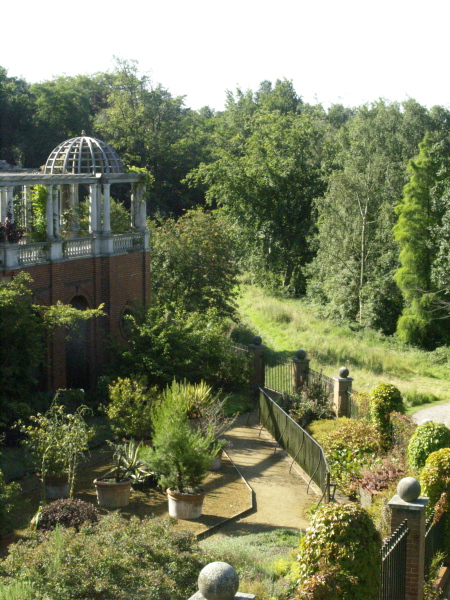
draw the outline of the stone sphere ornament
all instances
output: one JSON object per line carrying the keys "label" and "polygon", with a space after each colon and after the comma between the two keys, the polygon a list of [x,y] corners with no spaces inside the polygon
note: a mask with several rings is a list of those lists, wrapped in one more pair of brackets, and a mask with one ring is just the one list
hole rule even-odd
{"label": "stone sphere ornament", "polygon": [[259,336],[254,336],[253,340],[253,344],[256,345],[261,345],[262,343],[262,338]]}
{"label": "stone sphere ornament", "polygon": [[306,358],[307,354],[305,350],[299,349],[296,353],[296,358],[302,360]]}
{"label": "stone sphere ornament", "polygon": [[217,561],[209,564],[203,568],[199,575],[198,582],[199,591],[206,600],[232,600],[235,596],[238,590],[239,584],[239,578],[234,568],[227,563]]}
{"label": "stone sphere ornament", "polygon": [[413,502],[419,498],[421,491],[421,486],[418,480],[412,477],[406,477],[401,479],[397,487],[397,492],[401,499],[407,502]]}
{"label": "stone sphere ornament", "polygon": [[349,373],[349,369],[345,367],[341,367],[339,371],[339,377],[342,378],[348,378]]}

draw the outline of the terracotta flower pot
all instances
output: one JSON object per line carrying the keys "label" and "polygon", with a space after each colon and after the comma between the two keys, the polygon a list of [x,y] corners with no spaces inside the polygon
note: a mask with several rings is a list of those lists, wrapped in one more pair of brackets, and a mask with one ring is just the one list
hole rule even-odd
{"label": "terracotta flower pot", "polygon": [[219,470],[221,466],[221,462],[223,453],[223,449],[221,448],[212,462],[209,468],[210,471],[214,471]]}
{"label": "terracotta flower pot", "polygon": [[126,479],[119,482],[100,478],[94,480],[94,484],[96,487],[98,504],[102,507],[107,508],[119,508],[127,506],[129,502],[131,487],[131,479]]}
{"label": "terracotta flower pot", "polygon": [[172,488],[167,488],[169,516],[185,520],[196,519],[200,517],[202,513],[202,510],[205,493],[203,490],[197,493],[190,494],[186,493],[181,494],[177,492]]}

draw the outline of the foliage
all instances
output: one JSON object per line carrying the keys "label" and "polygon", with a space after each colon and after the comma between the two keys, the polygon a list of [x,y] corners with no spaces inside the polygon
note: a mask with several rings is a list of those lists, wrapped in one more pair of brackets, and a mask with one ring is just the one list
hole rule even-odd
{"label": "foliage", "polygon": [[22,491],[20,484],[14,482],[7,484],[2,470],[0,470],[0,535],[7,533],[13,529],[13,525],[15,525],[17,520],[14,512],[20,502]]}
{"label": "foliage", "polygon": [[443,600],[443,590],[438,588],[436,584],[440,578],[440,571],[445,561],[446,557],[445,553],[437,552],[434,556],[430,565],[429,574],[424,584],[424,589],[423,600]]}
{"label": "foliage", "polygon": [[430,454],[426,460],[419,479],[422,487],[422,495],[429,497],[429,502],[427,506],[427,511],[431,512],[441,497],[443,493],[446,493],[448,498],[450,495],[450,448],[442,448]]}
{"label": "foliage", "polygon": [[371,391],[370,416],[372,422],[376,428],[381,438],[381,443],[383,447],[388,448],[392,445],[392,427],[390,417],[390,413],[394,411],[404,413],[404,408],[402,396],[400,390],[392,384],[380,383]]}
{"label": "foliage", "polygon": [[87,521],[94,523],[98,521],[99,517],[99,512],[96,506],[91,503],[83,501],[79,499],[60,499],[42,507],[38,524],[38,529],[43,530],[50,531],[54,530],[57,526],[72,527],[79,531],[81,525]]}
{"label": "foliage", "polygon": [[153,400],[156,394],[156,388],[148,390],[145,378],[138,379],[120,378],[108,386],[110,402],[106,408],[106,412],[110,421],[112,430],[118,437],[123,436],[129,437],[140,440],[145,439],[150,439],[152,430],[151,421],[151,408]]}
{"label": "foliage", "polygon": [[371,491],[381,491],[389,488],[392,484],[396,484],[401,479],[406,476],[406,469],[404,463],[392,457],[384,457],[379,462],[375,462],[367,468],[361,469],[359,480],[361,486]]}
{"label": "foliage", "polygon": [[47,336],[57,327],[64,326],[69,330],[74,328],[80,320],[84,320],[103,315],[102,307],[81,311],[69,306],[59,303],[55,305],[43,306],[34,303],[30,285],[32,280],[26,272],[19,272],[10,282],[0,283],[0,329],[2,333],[0,348],[0,371],[2,382],[0,393],[0,426],[9,427],[19,418],[27,417],[31,412],[31,408],[36,402],[35,396],[38,371],[46,351]]}
{"label": "foliage", "polygon": [[234,315],[235,307],[234,299],[237,293],[238,276],[240,271],[238,260],[237,240],[232,228],[223,215],[197,210],[188,211],[176,221],[172,219],[168,219],[158,226],[151,224],[152,240],[152,250],[150,258],[150,266],[152,274],[152,283],[155,301],[168,309],[173,310],[177,307],[187,311],[195,311],[199,312],[212,309],[222,316]]}
{"label": "foliage", "polygon": [[26,581],[20,582],[16,581],[12,581],[6,584],[0,582],[0,600],[32,600],[36,598],[33,591],[33,587],[31,583]]}
{"label": "foliage", "polygon": [[145,376],[150,384],[161,388],[171,383],[175,379],[197,383],[203,380],[209,385],[231,389],[242,388],[248,384],[249,365],[235,356],[232,349],[233,343],[227,335],[227,322],[220,318],[213,312],[199,313],[167,312],[160,306],[149,308],[142,322],[130,318],[131,324],[127,346],[115,346],[115,359],[112,366],[115,375],[140,377]]}
{"label": "foliage", "polygon": [[46,217],[47,187],[43,185],[31,186],[31,196],[30,201],[32,210],[31,237],[33,241],[39,242],[47,240],[46,228],[47,224]]}
{"label": "foliage", "polygon": [[366,421],[350,419],[343,417],[336,420],[334,426],[320,437],[319,442],[322,446],[326,455],[333,479],[347,495],[355,497],[359,486],[359,477],[362,468],[366,467],[373,462],[380,450],[380,442],[378,433],[374,426]]}
{"label": "foliage", "polygon": [[94,432],[86,424],[85,417],[89,410],[85,405],[79,406],[73,414],[67,414],[64,406],[53,402],[49,410],[44,414],[39,413],[35,416],[30,417],[32,424],[28,425],[20,423],[21,431],[27,436],[24,443],[34,456],[37,467],[41,473],[43,484],[43,498],[45,504],[45,480],[48,475],[67,475],[69,479],[69,493],[72,498],[73,493],[76,471],[79,462],[88,448],[88,443]]}
{"label": "foliage", "polygon": [[34,600],[61,600],[127,600],[140,597],[155,600],[184,600],[195,592],[198,574],[205,563],[198,549],[194,536],[190,532],[173,530],[172,521],[151,519],[139,520],[134,516],[128,521],[115,511],[100,519],[99,525],[83,524],[78,533],[73,529],[60,529],[44,534],[30,534],[29,539],[10,548],[10,554],[0,567],[2,574],[8,576],[6,581],[33,582]]}
{"label": "foliage", "polygon": [[429,422],[418,426],[412,436],[408,446],[408,454],[410,466],[414,469],[420,470],[425,464],[426,460],[430,454],[442,448],[446,448],[450,447],[450,429],[442,423]]}
{"label": "foliage", "polygon": [[142,460],[141,455],[142,441],[137,445],[133,439],[129,443],[117,444],[107,441],[113,450],[113,454],[112,458],[114,465],[108,472],[103,475],[101,479],[106,480],[112,475],[115,482],[121,482],[129,479],[133,482],[138,482],[150,474],[146,463]]}
{"label": "foliage", "polygon": [[[396,207],[398,221],[394,228],[394,234],[401,247],[400,258],[401,265],[395,275],[395,279],[403,294],[407,303],[397,327],[397,335],[405,342],[429,348],[449,341],[450,332],[446,320],[441,318],[446,315],[436,302],[439,291],[444,302],[448,297],[448,290],[442,288],[443,281],[439,274],[433,279],[435,265],[443,259],[448,250],[448,239],[445,235],[445,216],[448,211],[448,194],[444,186],[450,175],[450,165],[449,158],[450,138],[446,135],[435,135],[427,134],[419,146],[420,150],[418,157],[409,163],[410,182],[405,186],[403,199]],[[445,246],[441,243],[446,237]]]}
{"label": "foliage", "polygon": [[24,228],[20,228],[15,221],[12,221],[12,212],[7,212],[4,222],[0,222],[0,239],[1,239],[10,243],[16,243],[22,238],[26,231]]}
{"label": "foliage", "polygon": [[335,416],[334,411],[332,406],[332,402],[327,389],[320,381],[316,381],[305,387],[302,391],[294,394],[289,404],[289,413],[292,418],[304,428],[308,426],[312,421],[322,419],[330,419]]}
{"label": "foliage", "polygon": [[183,385],[179,385],[174,381],[171,386],[165,389],[160,400],[153,405],[152,412],[154,435],[153,439],[154,451],[149,458],[149,465],[157,475],[159,484],[164,488],[169,487],[173,488],[180,493],[188,492],[199,488],[210,466],[218,451],[218,446],[211,428],[205,431],[191,429],[187,415],[188,405],[187,396],[183,391]]}
{"label": "foliage", "polygon": [[393,411],[390,415],[392,429],[393,451],[398,453],[402,456],[406,458],[408,445],[410,440],[414,433],[417,427],[417,425],[410,416]]}
{"label": "foliage", "polygon": [[336,583],[342,587],[339,600],[365,600],[378,598],[381,540],[379,535],[365,510],[354,504],[331,504],[320,507],[313,517],[310,525],[300,543],[299,555],[300,591],[304,585],[307,589],[312,586],[311,577],[332,570],[334,571]]}
{"label": "foliage", "polygon": [[[228,109],[219,124],[214,150],[214,162],[204,163],[187,177],[191,184],[206,186],[206,198],[211,204],[216,203],[224,208],[242,232],[247,265],[262,284],[271,276],[280,287],[299,293],[305,290],[304,264],[311,260],[312,254],[309,239],[313,224],[311,208],[313,198],[323,193],[324,185],[320,170],[320,163],[324,132],[323,114],[320,107],[301,109],[298,101],[294,110],[266,110],[256,104],[247,107],[244,100],[236,102],[230,97]],[[292,100],[292,87],[279,85],[277,93]]]}

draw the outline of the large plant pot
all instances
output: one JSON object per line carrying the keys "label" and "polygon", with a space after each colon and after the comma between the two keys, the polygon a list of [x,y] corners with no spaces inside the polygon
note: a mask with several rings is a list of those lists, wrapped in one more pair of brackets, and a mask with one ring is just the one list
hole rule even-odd
{"label": "large plant pot", "polygon": [[[69,485],[67,476],[62,476],[47,474],[45,477],[45,494],[47,500],[51,500],[64,499],[69,498]],[[38,475],[42,481],[42,476],[38,474]]]}
{"label": "large plant pot", "polygon": [[171,488],[167,488],[169,516],[185,520],[197,519],[201,516],[205,492],[203,491],[193,494],[181,494],[175,491]]}
{"label": "large plant pot", "polygon": [[220,449],[211,464],[209,468],[210,471],[214,471],[219,470],[221,466],[221,462],[223,453],[223,449]]}
{"label": "large plant pot", "polygon": [[119,482],[99,478],[93,481],[96,487],[98,504],[102,507],[107,508],[121,508],[127,506],[129,502],[131,487],[131,481],[129,478]]}

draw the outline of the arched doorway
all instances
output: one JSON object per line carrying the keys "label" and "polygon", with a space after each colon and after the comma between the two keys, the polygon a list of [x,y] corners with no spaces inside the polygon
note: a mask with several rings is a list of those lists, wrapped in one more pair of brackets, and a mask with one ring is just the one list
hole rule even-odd
{"label": "arched doorway", "polygon": [[[66,340],[66,384],[67,388],[81,388],[85,390],[89,389],[90,385],[88,353],[88,321],[79,321],[75,327],[70,332]],[[88,307],[88,301],[82,296],[77,296],[72,299],[70,305],[79,310],[86,310]]]}

